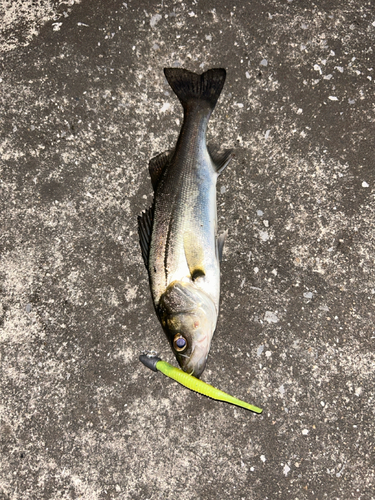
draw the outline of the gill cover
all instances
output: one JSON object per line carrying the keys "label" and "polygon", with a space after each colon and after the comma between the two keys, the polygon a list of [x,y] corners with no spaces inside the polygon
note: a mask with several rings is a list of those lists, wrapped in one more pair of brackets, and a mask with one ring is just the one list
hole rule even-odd
{"label": "gill cover", "polygon": [[197,377],[203,373],[210,348],[211,341],[216,325],[217,313],[213,301],[192,282],[173,282],[168,286],[159,303],[158,314],[162,325],[178,362],[184,371]]}

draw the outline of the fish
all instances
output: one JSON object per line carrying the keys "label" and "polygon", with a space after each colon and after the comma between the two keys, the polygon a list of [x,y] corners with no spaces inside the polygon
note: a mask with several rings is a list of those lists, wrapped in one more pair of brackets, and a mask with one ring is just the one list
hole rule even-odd
{"label": "fish", "polygon": [[206,143],[206,134],[209,120],[225,82],[226,70],[222,68],[210,69],[200,75],[182,68],[164,68],[164,75],[183,106],[184,119],[176,145],[173,149],[159,154],[150,160],[149,169],[154,195],[152,206],[138,216],[138,231],[143,260],[148,272],[152,298],[156,314],[169,341],[172,350],[182,370],[198,378],[205,368],[214,332],[216,328],[219,309],[220,285],[220,266],[227,231],[218,235],[217,226],[216,185],[218,177],[235,155],[231,149],[220,151]]}

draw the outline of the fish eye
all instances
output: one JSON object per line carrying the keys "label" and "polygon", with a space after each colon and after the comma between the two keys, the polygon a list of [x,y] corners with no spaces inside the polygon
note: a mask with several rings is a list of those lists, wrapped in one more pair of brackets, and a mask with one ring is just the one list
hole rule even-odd
{"label": "fish eye", "polygon": [[181,352],[185,350],[187,346],[187,341],[185,337],[184,337],[180,334],[176,334],[174,337],[173,341],[173,345],[174,349],[178,352]]}

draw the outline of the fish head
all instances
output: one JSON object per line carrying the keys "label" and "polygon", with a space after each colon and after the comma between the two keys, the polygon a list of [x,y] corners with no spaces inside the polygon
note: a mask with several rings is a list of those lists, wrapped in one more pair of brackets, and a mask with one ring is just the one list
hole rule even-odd
{"label": "fish head", "polygon": [[175,282],[170,284],[166,291],[161,298],[159,305],[159,318],[178,362],[184,371],[196,377],[201,375],[205,367],[210,348],[212,337],[216,327],[217,317],[217,311],[214,303],[210,297],[192,282]]}

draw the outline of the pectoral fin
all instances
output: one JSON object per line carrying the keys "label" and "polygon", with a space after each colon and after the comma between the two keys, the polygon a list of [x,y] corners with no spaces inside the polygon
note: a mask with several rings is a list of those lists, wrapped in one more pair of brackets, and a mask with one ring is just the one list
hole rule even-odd
{"label": "pectoral fin", "polygon": [[192,232],[186,232],[183,239],[185,255],[190,274],[193,281],[200,277],[205,276],[204,259],[204,252],[203,248],[197,241],[197,239]]}

